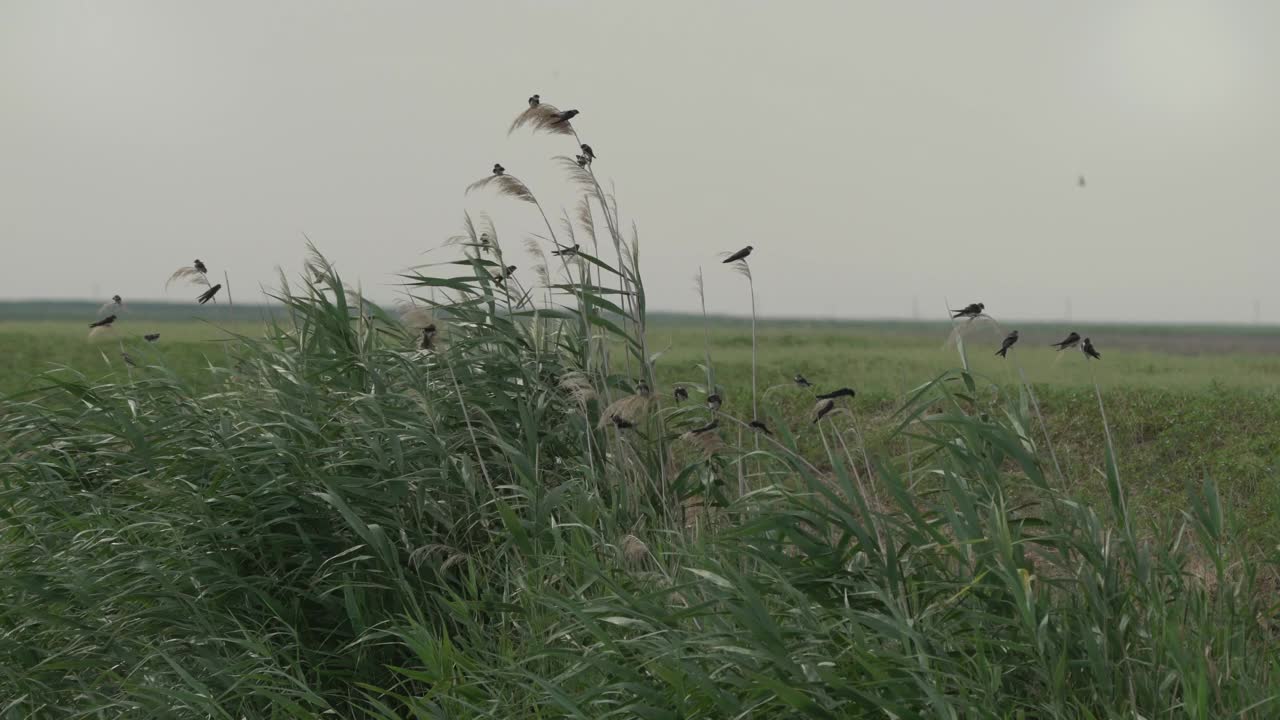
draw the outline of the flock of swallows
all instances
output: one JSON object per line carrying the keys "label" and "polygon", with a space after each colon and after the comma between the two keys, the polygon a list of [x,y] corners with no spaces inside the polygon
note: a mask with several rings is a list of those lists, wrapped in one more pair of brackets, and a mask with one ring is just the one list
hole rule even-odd
{"label": "flock of swallows", "polygon": [[[1100,359],[1101,355],[1095,348],[1090,338],[1086,337],[1082,338],[1077,332],[1072,331],[1068,336],[1061,341],[1050,345],[1060,352],[1064,350],[1078,346],[1086,357],[1094,359]],[[954,313],[951,319],[964,318],[972,320],[985,314],[985,305],[981,303],[973,303]],[[995,355],[1006,358],[1008,350],[1019,341],[1019,332],[1015,329],[1005,337]]]}
{"label": "flock of swallows", "polygon": [[[178,277],[193,277],[197,283],[208,287],[196,299],[199,304],[205,304],[213,300],[222,287],[221,283],[209,286],[207,275],[208,269],[200,259],[196,259],[191,266],[181,268],[171,276],[170,283]],[[113,328],[114,324],[125,310],[125,305],[122,296],[118,294],[111,296],[110,301],[99,308],[97,320],[89,324],[91,338],[96,333]],[[160,338],[160,333],[148,333],[143,336],[144,340],[151,343],[157,342]],[[121,357],[128,365],[136,365],[131,356],[122,351]]]}

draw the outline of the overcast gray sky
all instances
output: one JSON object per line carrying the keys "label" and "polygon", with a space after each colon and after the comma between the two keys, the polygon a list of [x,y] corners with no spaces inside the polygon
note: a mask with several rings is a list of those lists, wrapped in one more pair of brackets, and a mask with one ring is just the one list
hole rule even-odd
{"label": "overcast gray sky", "polygon": [[879,317],[939,316],[945,296],[955,305],[981,300],[1000,317],[1060,319],[1069,296],[1076,319],[1250,322],[1259,300],[1263,321],[1280,322],[1280,80],[1280,2],[1252,2],[687,2],[259,2],[0,0],[0,297],[157,297],[170,271],[196,257],[231,275],[240,298],[274,280],[273,267],[299,268],[306,232],[349,279],[389,299],[397,270],[446,255],[426,252],[460,229],[464,210],[489,209],[508,243],[540,227],[527,205],[462,190],[499,160],[554,208],[574,201],[549,157],[573,150],[567,139],[506,132],[530,93],[583,112],[574,125],[600,156],[595,171],[615,182],[623,215],[638,224],[652,308],[696,309],[691,276],[704,265],[711,311],[742,312],[748,304],[743,280],[718,264],[715,253],[751,244],[762,314]]}

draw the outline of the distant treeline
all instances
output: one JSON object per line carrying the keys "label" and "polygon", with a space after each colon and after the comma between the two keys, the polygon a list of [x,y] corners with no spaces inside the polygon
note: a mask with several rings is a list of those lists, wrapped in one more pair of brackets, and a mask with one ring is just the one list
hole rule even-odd
{"label": "distant treeline", "polygon": [[[201,305],[195,303],[147,302],[129,302],[126,298],[125,305],[130,320],[161,321],[177,322],[195,320],[242,321],[250,322],[284,315],[284,308],[278,305],[250,304],[237,304],[230,306],[225,303]],[[100,302],[77,300],[32,300],[28,301],[0,301],[0,321],[93,321],[102,306]]]}

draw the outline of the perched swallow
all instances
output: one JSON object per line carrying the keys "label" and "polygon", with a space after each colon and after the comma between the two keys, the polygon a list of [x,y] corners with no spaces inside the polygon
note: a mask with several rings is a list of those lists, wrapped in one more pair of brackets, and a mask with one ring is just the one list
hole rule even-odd
{"label": "perched swallow", "polygon": [[713,411],[718,411],[722,404],[722,398],[717,394],[712,394],[707,396],[706,401],[708,407]]}
{"label": "perched swallow", "polygon": [[160,339],[160,333],[152,333],[144,335],[144,339],[148,342],[153,343]]}
{"label": "perched swallow", "polygon": [[430,324],[423,328],[419,347],[423,350],[429,350],[433,348],[434,335],[436,334],[436,327],[434,324]]}
{"label": "perched swallow", "polygon": [[580,145],[581,152],[589,161],[593,161],[596,157],[594,152],[590,145],[584,143]]}
{"label": "perched swallow", "polygon": [[719,427],[719,423],[718,419],[713,419],[711,422],[704,426],[690,430],[690,433],[696,435],[712,431]]}
{"label": "perched swallow", "polygon": [[537,107],[540,103],[540,94],[535,94],[528,98],[528,102],[530,107]]}
{"label": "perched swallow", "polygon": [[1071,332],[1064,340],[1058,343],[1051,344],[1052,347],[1056,347],[1060,351],[1076,346],[1081,339],[1079,334],[1075,332]]}
{"label": "perched swallow", "polygon": [[122,305],[122,297],[118,294],[112,296],[112,300],[115,305]]}
{"label": "perched swallow", "polygon": [[576,161],[579,167],[585,169],[589,163],[588,158],[583,155],[576,155]]}
{"label": "perched swallow", "polygon": [[580,245],[576,244],[571,247],[562,247],[552,252],[553,256],[571,257],[577,255]]}
{"label": "perched swallow", "polygon": [[575,109],[563,111],[555,115],[555,122],[566,123],[578,115],[579,111]]}
{"label": "perched swallow", "polygon": [[199,304],[205,304],[214,298],[223,285],[220,284],[216,284],[208,290],[201,294],[197,299]]}
{"label": "perched swallow", "polygon": [[1088,338],[1084,338],[1081,348],[1083,353],[1087,356],[1094,359],[1100,359],[1101,357],[1100,353],[1095,349],[1090,339]]}
{"label": "perched swallow", "polygon": [[674,398],[677,403],[682,402],[689,398],[687,389],[681,386],[677,386],[674,390]]}
{"label": "perched swallow", "polygon": [[113,322],[118,318],[115,314],[109,315],[95,322],[89,324],[89,328],[107,327],[111,326]]}
{"label": "perched swallow", "polygon": [[819,400],[825,400],[829,399],[833,400],[842,397],[854,397],[856,394],[855,390],[851,388],[845,387],[834,391],[816,396]]}
{"label": "perched swallow", "polygon": [[766,434],[767,435],[771,436],[772,434],[768,427],[767,427],[765,423],[759,420],[754,420],[749,423],[749,426]]}
{"label": "perched swallow", "polygon": [[126,352],[122,352],[121,357],[126,364],[133,367],[137,367],[136,363],[130,355]]}
{"label": "perched swallow", "polygon": [[500,163],[495,163],[492,170],[492,174],[496,176],[500,176],[505,173],[505,169]]}
{"label": "perched swallow", "polygon": [[504,272],[495,274],[492,277],[494,282],[499,285],[504,285],[506,279],[511,277],[517,268],[516,266],[512,265],[505,268]]}
{"label": "perched swallow", "polygon": [[815,417],[813,422],[816,423],[833,410],[835,406],[835,401],[832,399],[826,399],[820,401],[815,407]]}
{"label": "perched swallow", "polygon": [[722,261],[725,264],[740,260],[744,260],[753,250],[752,246],[749,245],[744,248],[734,253]]}
{"label": "perched swallow", "polygon": [[972,318],[982,314],[985,308],[984,303],[975,303],[967,306],[953,315],[952,318],[967,317]]}
{"label": "perched swallow", "polygon": [[651,390],[647,382],[643,378],[637,382],[636,387],[636,394],[647,395],[651,393]]}
{"label": "perched swallow", "polygon": [[613,415],[611,420],[616,427],[621,430],[624,429],[632,429],[636,426],[631,422],[617,415]]}
{"label": "perched swallow", "polygon": [[805,378],[801,373],[797,373],[794,378],[795,384],[801,387],[812,387],[812,383]]}
{"label": "perched swallow", "polygon": [[193,263],[193,268],[198,272],[202,274],[207,274],[207,268],[201,260],[197,258]]}
{"label": "perched swallow", "polygon": [[1007,357],[1007,351],[1019,340],[1019,332],[1014,330],[1005,337],[1000,348],[995,354],[1002,357]]}

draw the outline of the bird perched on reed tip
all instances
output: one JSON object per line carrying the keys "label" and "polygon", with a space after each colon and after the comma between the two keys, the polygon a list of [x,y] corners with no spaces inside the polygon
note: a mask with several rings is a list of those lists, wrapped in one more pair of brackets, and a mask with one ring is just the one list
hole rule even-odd
{"label": "bird perched on reed tip", "polygon": [[953,315],[952,318],[967,317],[976,317],[984,313],[985,305],[982,303],[974,303],[967,306]]}
{"label": "bird perched on reed tip", "polygon": [[1060,351],[1076,346],[1080,342],[1081,337],[1078,333],[1073,331],[1065,339],[1058,343],[1051,344],[1052,347],[1056,347]]}
{"label": "bird perched on reed tip", "polygon": [[559,112],[555,117],[555,121],[559,123],[566,123],[581,113],[578,110],[574,109]]}
{"label": "bird perched on reed tip", "polygon": [[707,406],[713,411],[718,411],[722,405],[722,398],[717,394],[712,394],[707,396],[706,401]]}
{"label": "bird perched on reed tip", "polygon": [[114,323],[117,318],[117,316],[113,314],[105,317],[88,325],[89,328],[109,327]]}
{"label": "bird perched on reed tip", "polygon": [[675,401],[678,403],[685,401],[689,397],[687,389],[681,386],[677,386],[673,393]]}
{"label": "bird perched on reed tip", "polygon": [[812,387],[812,383],[805,378],[801,373],[797,373],[794,378],[795,384],[801,387]]}
{"label": "bird perched on reed tip", "polygon": [[595,153],[590,145],[584,143],[580,145],[581,152],[589,161],[593,161],[596,157]]}
{"label": "bird perched on reed tip", "polygon": [[537,107],[540,103],[540,94],[534,94],[528,98],[528,103],[530,107]]}
{"label": "bird perched on reed tip", "polygon": [[505,168],[499,163],[495,163],[492,169],[492,174],[496,176],[502,176],[505,172]]}
{"label": "bird perched on reed tip", "polygon": [[585,169],[589,163],[589,159],[585,156],[580,154],[575,157],[578,166]]}
{"label": "bird perched on reed tip", "polygon": [[429,350],[433,348],[434,337],[437,331],[437,329],[434,323],[432,323],[422,328],[422,334],[419,345],[420,349],[425,350]]}
{"label": "bird perched on reed tip", "polygon": [[723,262],[725,264],[741,260],[745,260],[746,257],[750,255],[754,247],[749,245],[744,248],[728,256]]}
{"label": "bird perched on reed tip", "polygon": [[197,297],[197,302],[200,304],[205,304],[214,298],[221,288],[222,284],[217,284]]}
{"label": "bird perched on reed tip", "polygon": [[1007,357],[1007,351],[1019,340],[1019,332],[1014,330],[1005,337],[999,350],[994,354],[1002,357]]}
{"label": "bird perched on reed tip", "polygon": [[1100,353],[1095,349],[1090,339],[1085,337],[1081,346],[1082,351],[1087,357],[1095,359],[1100,359],[1101,357]]}
{"label": "bird perched on reed tip", "polygon": [[845,387],[826,393],[817,395],[816,397],[821,400],[829,399],[833,400],[842,397],[848,397],[852,398],[856,395],[856,391],[851,388]]}
{"label": "bird perched on reed tip", "polygon": [[192,267],[198,272],[202,274],[207,274],[207,266],[198,258],[194,260]]}

